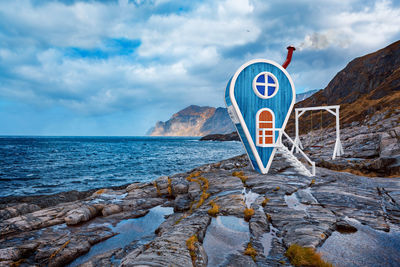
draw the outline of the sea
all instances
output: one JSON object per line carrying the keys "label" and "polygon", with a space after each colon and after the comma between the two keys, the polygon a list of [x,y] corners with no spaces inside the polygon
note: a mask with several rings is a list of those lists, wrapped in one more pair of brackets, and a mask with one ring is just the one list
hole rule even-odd
{"label": "sea", "polygon": [[91,189],[123,185],[135,182],[149,182],[160,176],[173,174],[187,171],[204,164],[215,162],[245,153],[242,144],[236,141],[227,142],[211,141],[200,141],[198,137],[43,137],[1,136],[0,141],[0,197],[13,196],[44,195],[73,190],[83,191]]}

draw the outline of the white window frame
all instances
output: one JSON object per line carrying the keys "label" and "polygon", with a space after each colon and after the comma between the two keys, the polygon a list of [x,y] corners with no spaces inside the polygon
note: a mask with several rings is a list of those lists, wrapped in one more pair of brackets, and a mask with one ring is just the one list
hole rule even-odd
{"label": "white window frame", "polygon": [[[279,85],[278,80],[271,72],[260,72],[253,80],[253,85],[252,83],[253,90],[257,96],[264,99],[268,99],[274,97],[277,93],[279,89]],[[272,85],[277,88],[275,89],[274,93],[270,96],[268,96],[268,86]],[[259,91],[258,91],[257,86],[263,86],[265,87],[265,91],[263,96]],[[257,82],[257,79],[262,75],[264,75],[265,83]],[[268,76],[271,76],[275,83],[273,84],[268,82]]]}
{"label": "white window frame", "polygon": [[[262,108],[257,112],[256,117],[256,146],[261,147],[276,147],[275,135],[275,131],[279,131],[279,129],[275,129],[275,115],[273,111],[271,109],[267,108]],[[260,114],[264,111],[269,111],[272,115],[272,121],[260,121],[259,118]],[[260,128],[260,123],[272,123],[272,128]],[[273,142],[271,143],[273,144],[265,144],[265,137],[272,137]],[[265,131],[272,131],[272,136],[270,135],[266,135]],[[260,144],[259,139],[262,136],[263,144]],[[262,132],[261,136],[260,135],[259,131],[263,131]]]}

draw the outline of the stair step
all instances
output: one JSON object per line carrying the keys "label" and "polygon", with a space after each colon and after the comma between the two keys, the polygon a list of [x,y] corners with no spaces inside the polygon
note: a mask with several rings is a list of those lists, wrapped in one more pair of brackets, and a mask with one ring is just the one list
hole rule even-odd
{"label": "stair step", "polygon": [[284,158],[297,170],[301,173],[306,176],[312,176],[311,172],[292,154],[286,146],[282,146],[281,148],[278,148],[278,152],[281,153]]}

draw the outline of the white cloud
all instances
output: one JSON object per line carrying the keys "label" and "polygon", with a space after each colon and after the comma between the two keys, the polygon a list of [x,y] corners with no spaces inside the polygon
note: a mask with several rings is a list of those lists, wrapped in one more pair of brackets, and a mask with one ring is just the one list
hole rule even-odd
{"label": "white cloud", "polygon": [[[162,107],[164,112],[153,112],[163,116],[152,120],[166,119],[170,114],[165,114],[166,107],[172,112],[191,104],[223,106],[223,91],[229,78],[240,65],[253,58],[269,58],[283,63],[286,53],[285,47],[289,44],[301,44],[302,51],[297,51],[289,70],[293,75],[297,88],[315,89],[325,87],[331,78],[352,58],[383,47],[400,36],[400,8],[387,1],[379,1],[369,6],[360,0],[314,2],[305,0],[284,2],[277,0],[273,1],[245,0],[206,1],[198,3],[161,0],[155,1],[122,1],[107,3],[93,1],[64,4],[58,1],[35,4],[28,0],[0,1],[0,96],[4,99],[11,99],[40,106],[63,106],[78,115],[109,114],[123,110],[140,111],[151,105],[156,109]],[[114,39],[140,40],[140,47],[133,53],[123,52],[111,54],[107,42]],[[97,57],[89,54],[97,51],[106,55]],[[80,50],[74,55],[72,48]],[[185,8],[178,12],[180,4]],[[168,9],[173,5],[176,11]]]}
{"label": "white cloud", "polygon": [[325,49],[330,46],[334,46],[342,48],[349,48],[353,45],[353,48],[374,48],[388,44],[387,40],[399,33],[400,17],[400,7],[394,7],[390,1],[385,0],[376,2],[371,8],[367,6],[357,11],[353,11],[331,12],[328,16],[324,15],[324,25],[327,28],[319,32],[314,32],[306,35],[299,47],[301,49]]}

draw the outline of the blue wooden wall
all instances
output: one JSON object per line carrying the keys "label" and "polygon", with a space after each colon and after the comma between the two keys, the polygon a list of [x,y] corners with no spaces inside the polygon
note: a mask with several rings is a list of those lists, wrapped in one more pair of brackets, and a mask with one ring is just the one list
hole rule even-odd
{"label": "blue wooden wall", "polygon": [[[262,108],[269,108],[275,113],[275,128],[281,128],[283,124],[294,97],[289,79],[280,69],[272,64],[262,62],[258,62],[248,66],[240,72],[236,80],[234,90],[234,96],[255,144],[256,142],[256,113]],[[260,72],[270,72],[278,79],[279,87],[278,91],[274,97],[266,99],[260,98],[255,94],[252,87],[253,80]],[[259,171],[250,147],[247,141],[243,130],[240,125],[236,125],[236,126],[255,169]],[[266,147],[259,147],[255,146],[264,164],[265,168],[274,148]],[[230,80],[226,88],[225,97],[227,106],[231,106],[231,101],[229,95]],[[278,132],[275,132],[275,138],[278,139]]]}

